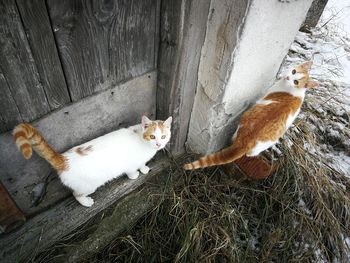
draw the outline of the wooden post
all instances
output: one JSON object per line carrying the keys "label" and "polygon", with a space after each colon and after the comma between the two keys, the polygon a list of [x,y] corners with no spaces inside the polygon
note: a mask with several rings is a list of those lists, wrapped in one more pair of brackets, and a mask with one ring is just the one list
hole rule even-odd
{"label": "wooden post", "polygon": [[24,215],[17,206],[16,204],[11,197],[6,189],[0,181],[0,233],[7,233],[22,225],[26,220]]}

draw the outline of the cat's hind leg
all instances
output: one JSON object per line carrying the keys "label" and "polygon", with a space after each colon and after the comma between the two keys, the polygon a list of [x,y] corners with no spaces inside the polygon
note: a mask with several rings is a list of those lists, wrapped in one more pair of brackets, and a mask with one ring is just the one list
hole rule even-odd
{"label": "cat's hind leg", "polygon": [[135,171],[133,172],[128,172],[126,173],[128,177],[128,178],[133,180],[138,178],[139,174],[139,171]]}
{"label": "cat's hind leg", "polygon": [[88,194],[82,194],[75,192],[73,192],[73,194],[77,201],[82,205],[86,207],[90,207],[94,204],[94,200],[90,197],[86,195]]}
{"label": "cat's hind leg", "polygon": [[143,165],[140,169],[140,172],[143,174],[148,174],[150,170],[150,169],[147,165]]}

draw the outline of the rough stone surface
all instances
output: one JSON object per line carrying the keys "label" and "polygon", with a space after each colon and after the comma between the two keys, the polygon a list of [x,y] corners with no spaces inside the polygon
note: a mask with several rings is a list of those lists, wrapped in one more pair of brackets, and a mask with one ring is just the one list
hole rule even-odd
{"label": "rough stone surface", "polygon": [[207,25],[207,31],[204,45],[202,49],[196,96],[191,118],[187,145],[192,151],[203,154],[215,151],[226,145],[235,130],[239,115],[253,102],[273,83],[282,61],[300,26],[313,0],[286,2],[273,0],[231,1],[213,1],[211,3]]}

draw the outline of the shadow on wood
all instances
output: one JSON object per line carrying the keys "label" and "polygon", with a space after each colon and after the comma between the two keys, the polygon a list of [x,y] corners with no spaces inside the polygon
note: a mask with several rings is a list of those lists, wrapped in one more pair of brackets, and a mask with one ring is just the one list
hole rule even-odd
{"label": "shadow on wood", "polygon": [[21,211],[19,209],[9,194],[6,189],[0,181],[0,234],[2,233],[6,233],[10,232],[20,226],[26,221],[25,217]]}

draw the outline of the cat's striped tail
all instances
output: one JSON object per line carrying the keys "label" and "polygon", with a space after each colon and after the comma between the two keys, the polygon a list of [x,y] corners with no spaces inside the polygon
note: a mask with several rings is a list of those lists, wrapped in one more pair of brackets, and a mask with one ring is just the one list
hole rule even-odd
{"label": "cat's striped tail", "polygon": [[202,157],[198,160],[191,163],[186,164],[182,167],[186,170],[194,170],[199,168],[203,168],[211,166],[226,164],[234,161],[240,158],[245,154],[246,154],[246,150],[241,147],[236,147],[232,145],[218,152]]}
{"label": "cat's striped tail", "polygon": [[66,170],[68,166],[66,158],[52,149],[40,133],[32,126],[28,124],[21,124],[16,126],[13,132],[13,137],[16,144],[19,149],[22,153],[25,159],[29,159],[32,155],[32,149],[43,158],[48,161],[53,168],[59,172]]}

